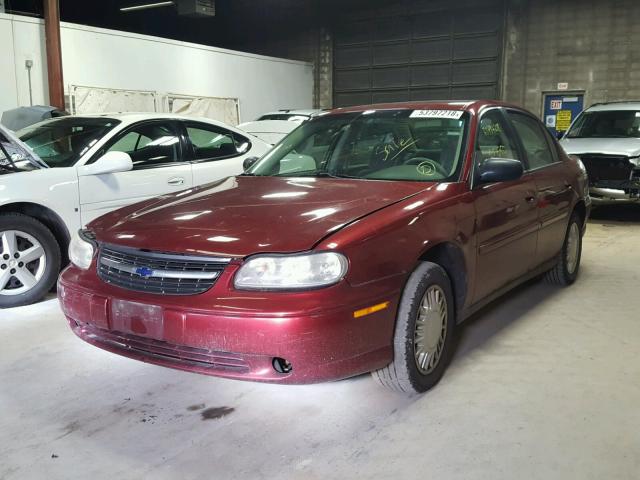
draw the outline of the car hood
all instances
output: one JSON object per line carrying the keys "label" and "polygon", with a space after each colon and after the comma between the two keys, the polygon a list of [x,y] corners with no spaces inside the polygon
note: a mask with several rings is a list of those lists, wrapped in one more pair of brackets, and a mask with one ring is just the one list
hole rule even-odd
{"label": "car hood", "polygon": [[360,218],[424,190],[433,184],[421,182],[383,181],[321,178],[297,178],[240,176],[228,178],[219,182],[149,201],[108,214],[92,222],[89,226],[96,234],[98,241],[102,242],[155,251],[242,257],[259,252],[281,253],[303,251],[313,248],[323,238]]}
{"label": "car hood", "polygon": [[590,153],[592,154],[597,153],[611,155],[615,155],[636,156],[640,155],[640,138],[565,138],[561,140],[561,144],[568,154],[578,155]]}

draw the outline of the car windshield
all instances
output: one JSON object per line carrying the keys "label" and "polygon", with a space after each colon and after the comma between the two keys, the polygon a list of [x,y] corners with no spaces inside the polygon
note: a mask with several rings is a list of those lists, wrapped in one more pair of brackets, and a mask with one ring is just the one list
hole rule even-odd
{"label": "car windshield", "polygon": [[397,180],[443,182],[458,180],[465,151],[468,115],[462,111],[448,110],[412,110],[402,109],[359,112],[320,116],[304,124],[286,137],[248,171],[247,175],[278,176],[322,176],[377,180]]}
{"label": "car windshield", "polygon": [[86,118],[69,116],[50,120],[27,127],[17,132],[17,136],[33,150],[49,167],[71,167],[97,142],[120,122],[110,118]]}
{"label": "car windshield", "polygon": [[640,138],[640,111],[632,110],[617,110],[615,111],[589,111],[582,113],[571,128],[567,135],[568,138]]}
{"label": "car windshield", "polygon": [[41,162],[26,145],[18,140],[11,132],[0,125],[0,175],[7,173],[39,169],[44,167]]}
{"label": "car windshield", "polygon": [[309,119],[311,117],[308,115],[289,113],[279,113],[277,114],[267,114],[260,117],[255,121],[276,120],[281,120],[299,122],[303,122]]}

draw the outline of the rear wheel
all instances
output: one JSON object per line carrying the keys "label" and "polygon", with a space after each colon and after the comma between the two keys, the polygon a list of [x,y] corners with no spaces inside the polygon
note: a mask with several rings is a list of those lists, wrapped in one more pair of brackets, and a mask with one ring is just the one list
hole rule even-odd
{"label": "rear wheel", "polygon": [[410,394],[424,392],[433,387],[441,378],[451,358],[454,347],[455,316],[451,284],[445,271],[438,265],[424,261],[412,274],[404,290],[398,312],[394,337],[394,358],[391,364],[372,373],[373,377],[381,384],[390,389]]}
{"label": "rear wheel", "polygon": [[548,283],[564,286],[568,286],[575,282],[578,275],[580,265],[582,248],[582,222],[578,214],[574,212],[570,219],[561,253],[557,263],[552,269],[548,271],[545,278]]}
{"label": "rear wheel", "polygon": [[51,231],[39,221],[26,215],[12,213],[0,215],[0,308],[14,307],[33,303],[38,301],[53,287],[60,269],[61,259],[60,248]]}

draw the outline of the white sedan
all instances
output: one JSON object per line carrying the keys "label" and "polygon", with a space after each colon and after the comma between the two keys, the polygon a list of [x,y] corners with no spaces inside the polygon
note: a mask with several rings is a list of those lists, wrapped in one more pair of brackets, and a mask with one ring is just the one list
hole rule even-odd
{"label": "white sedan", "polygon": [[[178,191],[242,173],[245,160],[263,155],[271,146],[245,132],[216,121],[159,114],[119,114],[94,116],[68,116],[42,122],[17,132],[22,146],[6,130],[0,134],[0,308],[29,304],[39,300],[53,287],[61,267],[66,264],[70,235],[97,217],[126,205],[164,194]],[[33,152],[23,147],[25,143]]]}

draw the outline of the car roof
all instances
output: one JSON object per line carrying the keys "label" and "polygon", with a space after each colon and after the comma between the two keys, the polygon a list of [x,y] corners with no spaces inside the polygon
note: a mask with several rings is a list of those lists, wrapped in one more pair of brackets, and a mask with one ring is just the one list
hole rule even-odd
{"label": "car roof", "polygon": [[189,116],[180,115],[168,113],[152,113],[130,112],[116,112],[112,113],[86,114],[71,115],[52,119],[47,119],[46,121],[56,120],[62,118],[105,118],[117,120],[121,122],[121,126],[126,126],[140,121],[149,120],[160,120],[167,119],[191,121],[196,121],[215,125],[237,130],[237,127],[225,123],[221,121],[203,117]]}
{"label": "car roof", "polygon": [[473,110],[477,111],[485,107],[490,106],[507,107],[522,110],[522,108],[515,105],[504,102],[493,100],[469,100],[457,101],[435,100],[433,101],[417,101],[390,103],[372,104],[337,108],[330,111],[330,113],[361,112],[369,110],[391,110],[395,109],[418,110],[436,110],[440,109],[466,111]]}
{"label": "car roof", "polygon": [[640,111],[640,101],[622,101],[618,102],[597,103],[591,106],[586,110],[590,111],[599,111],[632,110],[636,110]]}
{"label": "car roof", "polygon": [[206,118],[201,118],[168,113],[142,112],[105,112],[107,113],[91,114],[84,114],[72,115],[79,118],[110,118],[118,120],[124,123],[132,123],[143,120],[168,119],[191,120],[195,119],[200,120],[218,123],[223,123],[218,121]]}
{"label": "car roof", "polygon": [[273,111],[264,113],[258,116],[261,117],[267,115],[277,115],[281,114],[300,115],[310,116],[315,114],[321,111],[320,109],[282,109],[284,110]]}

